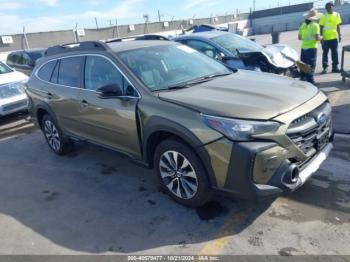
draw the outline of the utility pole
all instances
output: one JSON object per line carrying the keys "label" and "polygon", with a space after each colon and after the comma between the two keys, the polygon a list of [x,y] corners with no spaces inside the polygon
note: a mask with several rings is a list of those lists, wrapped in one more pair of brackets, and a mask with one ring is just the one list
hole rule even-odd
{"label": "utility pole", "polygon": [[28,42],[27,35],[26,36],[25,26],[23,26],[23,33],[26,45],[28,50],[30,49]]}
{"label": "utility pole", "polygon": [[115,22],[117,35],[117,38],[119,38],[119,32],[118,25],[118,21],[116,18]]}
{"label": "utility pole", "polygon": [[161,17],[160,10],[158,10],[158,19],[160,23],[161,21]]}
{"label": "utility pole", "polygon": [[256,9],[256,0],[253,0],[253,13]]}
{"label": "utility pole", "polygon": [[95,18],[96,29],[99,29],[97,19],[95,16],[94,20]]}

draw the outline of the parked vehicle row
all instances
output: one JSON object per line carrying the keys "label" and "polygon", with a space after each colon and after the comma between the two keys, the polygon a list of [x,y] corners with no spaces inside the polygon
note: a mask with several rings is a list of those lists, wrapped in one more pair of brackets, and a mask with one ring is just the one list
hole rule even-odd
{"label": "parked vehicle row", "polygon": [[30,112],[43,133],[50,148],[57,154],[61,155],[70,152],[74,141],[86,141],[119,151],[150,168],[154,168],[164,189],[175,201],[188,206],[199,206],[204,204],[216,190],[245,198],[264,197],[297,190],[316,171],[332,149],[333,132],[332,128],[331,107],[325,95],[311,84],[278,75],[244,70],[230,70],[222,64],[187,46],[173,41],[155,40],[123,41],[113,40],[104,42],[83,42],[72,45],[55,46],[48,49],[45,57],[39,60],[27,84],[27,92],[30,98]]}

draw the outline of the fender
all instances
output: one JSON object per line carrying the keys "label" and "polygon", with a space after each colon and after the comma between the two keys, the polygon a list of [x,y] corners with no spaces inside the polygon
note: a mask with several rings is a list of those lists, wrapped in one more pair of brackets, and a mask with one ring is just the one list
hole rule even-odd
{"label": "fender", "polygon": [[38,115],[38,111],[41,109],[47,111],[57,124],[58,122],[59,124],[56,114],[54,112],[47,103],[41,101],[37,104],[36,104],[32,110],[32,117],[35,118],[35,121],[40,128],[41,124],[39,121],[37,117]]}
{"label": "fender", "polygon": [[147,159],[149,159],[147,147],[148,147],[150,137],[155,133],[163,131],[164,132],[170,133],[180,138],[186,142],[195,152],[202,162],[207,172],[210,183],[214,187],[217,185],[215,175],[213,170],[210,164],[211,162],[210,157],[208,153],[205,149],[204,144],[189,130],[185,127],[177,123],[159,116],[155,116],[150,118],[146,125],[144,127],[143,142],[142,146],[143,150],[143,160],[151,166],[153,164]]}

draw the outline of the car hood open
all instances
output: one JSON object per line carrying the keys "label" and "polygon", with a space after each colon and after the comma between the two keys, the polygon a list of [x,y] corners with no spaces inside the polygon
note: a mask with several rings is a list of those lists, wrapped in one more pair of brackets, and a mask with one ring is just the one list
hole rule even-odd
{"label": "car hood open", "polygon": [[238,71],[228,76],[222,77],[184,89],[158,92],[159,98],[163,100],[181,105],[203,113],[213,115],[225,117],[264,120],[270,119],[295,108],[309,100],[319,92],[316,87],[308,83],[273,74],[261,73],[243,70]]}

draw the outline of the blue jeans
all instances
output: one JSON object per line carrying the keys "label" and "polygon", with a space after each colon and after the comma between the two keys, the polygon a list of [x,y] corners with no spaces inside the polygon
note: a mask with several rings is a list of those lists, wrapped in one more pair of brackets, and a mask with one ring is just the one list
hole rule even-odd
{"label": "blue jeans", "polygon": [[326,40],[324,41],[322,46],[323,50],[323,67],[324,69],[328,68],[328,58],[329,50],[331,50],[332,56],[332,66],[333,70],[338,69],[339,60],[338,57],[338,40],[336,39],[332,40]]}
{"label": "blue jeans", "polygon": [[301,80],[311,82],[309,83],[314,83],[314,75],[316,66],[317,56],[317,48],[312,48],[308,49],[302,49],[301,52],[301,61],[311,66],[311,72],[307,74],[307,73],[301,71]]}

